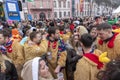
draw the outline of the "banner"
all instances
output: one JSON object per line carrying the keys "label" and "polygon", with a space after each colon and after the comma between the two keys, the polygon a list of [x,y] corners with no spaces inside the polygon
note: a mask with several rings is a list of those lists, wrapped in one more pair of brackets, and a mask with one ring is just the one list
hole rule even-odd
{"label": "banner", "polygon": [[83,12],[84,4],[84,0],[80,0],[80,12]]}

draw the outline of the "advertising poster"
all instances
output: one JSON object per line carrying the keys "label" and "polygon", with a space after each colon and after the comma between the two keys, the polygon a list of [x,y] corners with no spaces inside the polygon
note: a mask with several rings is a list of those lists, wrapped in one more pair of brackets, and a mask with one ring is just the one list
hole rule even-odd
{"label": "advertising poster", "polygon": [[80,0],[80,12],[83,12],[84,4],[84,0]]}
{"label": "advertising poster", "polygon": [[15,20],[20,21],[21,19],[20,18],[20,14],[18,6],[18,4],[17,0],[6,0],[6,8],[8,16],[7,14],[8,18],[8,20]]}

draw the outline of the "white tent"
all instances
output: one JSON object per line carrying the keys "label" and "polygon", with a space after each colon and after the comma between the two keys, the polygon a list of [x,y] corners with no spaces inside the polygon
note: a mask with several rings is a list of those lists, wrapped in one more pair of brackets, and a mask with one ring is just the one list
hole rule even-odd
{"label": "white tent", "polygon": [[3,0],[0,0],[0,2],[3,2]]}
{"label": "white tent", "polygon": [[117,14],[120,13],[120,6],[115,10],[114,9],[113,14]]}

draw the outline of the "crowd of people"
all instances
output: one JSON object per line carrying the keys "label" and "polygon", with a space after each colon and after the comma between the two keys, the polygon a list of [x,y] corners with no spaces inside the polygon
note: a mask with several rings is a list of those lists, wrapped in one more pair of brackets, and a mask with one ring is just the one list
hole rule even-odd
{"label": "crowd of people", "polygon": [[82,19],[82,18],[59,19],[55,20],[32,21],[20,21],[22,22],[8,20],[7,22],[0,21],[0,80],[120,80],[120,47],[119,42],[120,44],[120,17],[116,17],[113,21],[109,21],[108,17],[98,16],[94,17],[96,18],[87,17]]}

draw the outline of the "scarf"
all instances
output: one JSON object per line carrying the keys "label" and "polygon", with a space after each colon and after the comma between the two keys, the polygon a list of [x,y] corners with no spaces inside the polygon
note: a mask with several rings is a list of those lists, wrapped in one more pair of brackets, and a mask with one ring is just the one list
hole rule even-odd
{"label": "scarf", "polygon": [[64,31],[60,31],[60,34],[63,35],[64,33]]}
{"label": "scarf", "polygon": [[2,54],[6,54],[7,52],[10,53],[12,52],[12,43],[13,41],[12,40],[8,40],[5,45],[0,45],[0,51]]}
{"label": "scarf", "polygon": [[66,48],[63,40],[59,39],[58,42],[59,43],[58,46],[58,52],[62,52],[66,50]]}
{"label": "scarf", "polygon": [[97,64],[97,68],[99,69],[103,68],[103,63],[99,61],[99,57],[94,54],[88,53],[89,54],[84,54],[84,56],[92,61]]}
{"label": "scarf", "polygon": [[[66,50],[66,48],[63,40],[59,39],[59,40],[53,42],[52,48],[55,49],[57,46],[57,42],[58,44],[58,58],[60,55],[60,53]],[[51,43],[49,39],[48,44],[48,46],[49,48]]]}
{"label": "scarf", "polygon": [[[116,37],[118,34],[119,33],[115,33],[111,38],[109,41],[107,45],[109,48],[113,48],[114,46],[114,41]],[[100,39],[99,42],[100,45],[103,45],[104,41]]]}
{"label": "scarf", "polygon": [[[59,39],[59,40],[53,42],[52,48],[55,49],[57,46],[57,42],[58,44],[58,52],[62,52],[66,50],[66,48],[63,40]],[[48,42],[48,47],[50,47],[51,43],[50,39]]]}

